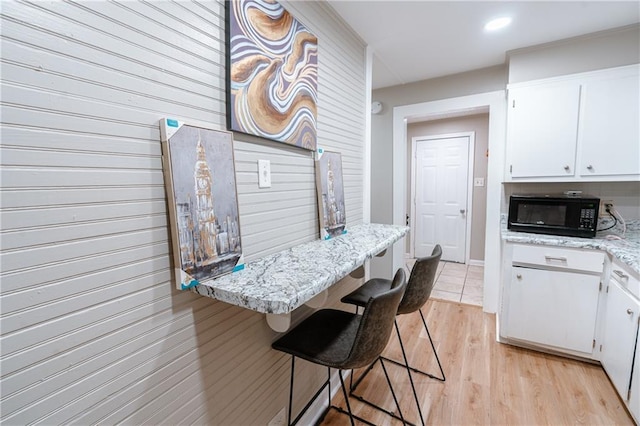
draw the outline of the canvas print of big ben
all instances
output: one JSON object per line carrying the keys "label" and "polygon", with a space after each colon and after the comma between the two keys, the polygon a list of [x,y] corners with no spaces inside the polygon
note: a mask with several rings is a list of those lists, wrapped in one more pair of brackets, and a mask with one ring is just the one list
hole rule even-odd
{"label": "canvas print of big ben", "polygon": [[320,235],[322,239],[328,239],[343,234],[345,231],[346,222],[341,154],[336,152],[325,151],[319,150],[315,166],[320,228]]}
{"label": "canvas print of big ben", "polygon": [[161,123],[162,142],[165,171],[165,181],[168,193],[176,280],[179,289],[187,289],[204,280],[208,280],[229,272],[242,265],[242,253],[234,162],[232,133],[187,125],[176,120],[164,119]]}

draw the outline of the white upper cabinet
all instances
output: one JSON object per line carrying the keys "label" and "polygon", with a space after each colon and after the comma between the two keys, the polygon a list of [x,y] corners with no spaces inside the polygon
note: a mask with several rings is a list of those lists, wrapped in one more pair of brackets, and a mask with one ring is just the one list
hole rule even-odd
{"label": "white upper cabinet", "polygon": [[582,113],[580,123],[580,134],[578,169],[578,174],[585,177],[594,176],[621,175],[637,175],[640,171],[640,119],[639,96],[640,90],[639,77],[636,73],[628,76],[586,82],[582,87]]}
{"label": "white upper cabinet", "polygon": [[506,181],[540,182],[637,180],[640,176],[639,93],[639,64],[617,68],[509,85]]}
{"label": "white upper cabinet", "polygon": [[562,83],[539,86],[525,87],[509,91],[509,140],[512,150],[510,175],[515,178],[573,176],[575,169],[575,158],[578,129],[577,125],[580,102],[580,85],[576,83],[570,84]]}

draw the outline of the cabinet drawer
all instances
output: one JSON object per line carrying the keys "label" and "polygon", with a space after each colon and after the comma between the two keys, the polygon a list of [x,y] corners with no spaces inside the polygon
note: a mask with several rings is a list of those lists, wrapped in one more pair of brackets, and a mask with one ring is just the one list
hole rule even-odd
{"label": "cabinet drawer", "polygon": [[604,252],[593,250],[574,250],[570,249],[536,245],[515,245],[513,248],[513,255],[512,260],[513,264],[535,265],[547,267],[602,273],[605,256]]}
{"label": "cabinet drawer", "polygon": [[640,299],[640,279],[633,273],[627,268],[621,265],[618,261],[614,260],[612,267],[611,273],[611,277],[617,281],[622,287],[626,289],[637,298]]}

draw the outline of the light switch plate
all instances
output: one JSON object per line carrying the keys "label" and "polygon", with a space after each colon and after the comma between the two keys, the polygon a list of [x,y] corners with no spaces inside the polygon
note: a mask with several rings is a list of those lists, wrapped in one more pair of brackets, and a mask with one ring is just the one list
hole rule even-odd
{"label": "light switch plate", "polygon": [[474,178],[474,186],[477,187],[484,187],[485,185],[485,179],[481,177],[478,177]]}
{"label": "light switch plate", "polygon": [[258,160],[259,188],[267,188],[271,187],[271,181],[270,160]]}

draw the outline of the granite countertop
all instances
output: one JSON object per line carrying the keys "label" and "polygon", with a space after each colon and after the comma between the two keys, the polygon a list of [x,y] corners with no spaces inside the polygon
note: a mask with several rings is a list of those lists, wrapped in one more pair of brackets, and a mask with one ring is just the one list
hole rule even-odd
{"label": "granite countertop", "polygon": [[[507,242],[545,245],[574,248],[591,249],[602,250],[607,252],[624,264],[628,266],[637,273],[640,273],[640,220],[631,221],[626,224],[626,229],[623,235],[622,228],[618,226],[610,230],[597,232],[595,238],[582,238],[517,232],[509,231],[506,227],[506,220],[503,220],[502,233],[502,239]],[[607,227],[605,223],[602,227]]]}
{"label": "granite countertop", "polygon": [[389,247],[408,233],[410,228],[404,226],[377,224],[360,224],[347,229],[347,233],[328,240],[317,240],[299,245],[246,264],[245,269],[211,280],[202,282],[191,290],[196,293],[238,306],[260,312],[274,314],[284,314],[289,313],[325,290],[365,262]]}

